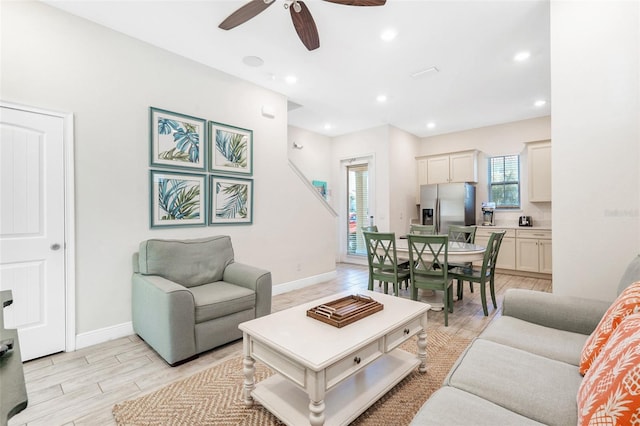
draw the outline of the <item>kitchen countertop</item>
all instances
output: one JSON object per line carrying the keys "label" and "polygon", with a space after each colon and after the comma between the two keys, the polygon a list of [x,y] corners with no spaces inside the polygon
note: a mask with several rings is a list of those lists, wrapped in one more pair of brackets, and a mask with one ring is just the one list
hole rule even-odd
{"label": "kitchen countertop", "polygon": [[545,230],[552,231],[551,227],[547,226],[535,226],[529,227],[514,225],[499,225],[491,226],[477,225],[478,228],[489,229],[512,229],[535,230]]}

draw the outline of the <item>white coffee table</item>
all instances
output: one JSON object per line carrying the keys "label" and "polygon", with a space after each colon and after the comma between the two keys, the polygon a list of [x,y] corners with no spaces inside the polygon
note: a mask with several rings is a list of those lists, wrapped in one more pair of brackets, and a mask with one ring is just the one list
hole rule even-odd
{"label": "white coffee table", "polygon": [[[248,406],[257,401],[288,425],[345,425],[353,420],[418,366],[420,372],[426,372],[426,332],[428,304],[370,291],[360,292],[384,304],[384,309],[344,327],[338,328],[305,315],[308,308],[353,294],[353,292],[340,293],[240,324],[239,328],[243,331],[244,371],[244,400]],[[254,378],[256,360],[265,364],[278,373],[256,384]],[[397,348],[400,344],[418,333],[417,356]]]}

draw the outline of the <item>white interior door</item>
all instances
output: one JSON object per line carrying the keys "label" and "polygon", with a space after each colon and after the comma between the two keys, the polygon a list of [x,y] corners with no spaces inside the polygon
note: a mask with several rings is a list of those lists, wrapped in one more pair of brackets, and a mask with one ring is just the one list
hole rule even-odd
{"label": "white interior door", "polygon": [[18,329],[23,361],[65,350],[65,260],[64,141],[64,119],[59,117],[11,108],[2,107],[0,111],[0,290],[12,290],[14,303],[4,309],[5,327]]}

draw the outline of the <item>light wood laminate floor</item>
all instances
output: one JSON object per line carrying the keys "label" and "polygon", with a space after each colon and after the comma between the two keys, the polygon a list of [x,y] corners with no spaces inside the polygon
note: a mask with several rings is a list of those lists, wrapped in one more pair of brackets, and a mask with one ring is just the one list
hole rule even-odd
{"label": "light wood laminate floor", "polygon": [[[68,353],[61,353],[26,362],[24,367],[29,403],[28,408],[9,421],[9,426],[24,425],[115,425],[111,410],[114,404],[146,394],[167,384],[194,374],[231,355],[239,353],[243,347],[241,339],[200,355],[198,359],[173,368],[169,366],[143,341],[136,334]],[[465,284],[464,299],[454,303],[454,313],[449,315],[449,326],[444,328],[443,311],[430,311],[428,330],[435,329],[467,337],[475,337],[501,312],[503,292],[509,288],[523,288],[550,292],[551,280],[496,274],[496,287],[498,310],[494,310],[489,299],[489,317],[483,316],[479,289],[476,285],[475,293],[470,293],[468,283]],[[327,282],[282,294],[273,297],[273,312],[344,290],[353,290],[354,294],[368,286],[368,269],[362,265],[338,264],[336,278]],[[410,298],[408,289],[400,292],[401,297]],[[381,291],[376,282],[375,291]]]}

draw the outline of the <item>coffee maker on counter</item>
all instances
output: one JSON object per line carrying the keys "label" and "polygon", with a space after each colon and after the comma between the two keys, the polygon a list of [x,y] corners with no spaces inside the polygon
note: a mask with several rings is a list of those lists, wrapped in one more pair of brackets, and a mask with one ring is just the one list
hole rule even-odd
{"label": "coffee maker on counter", "polygon": [[495,202],[483,202],[481,210],[482,210],[482,226],[495,226],[494,219],[495,210],[496,204]]}

